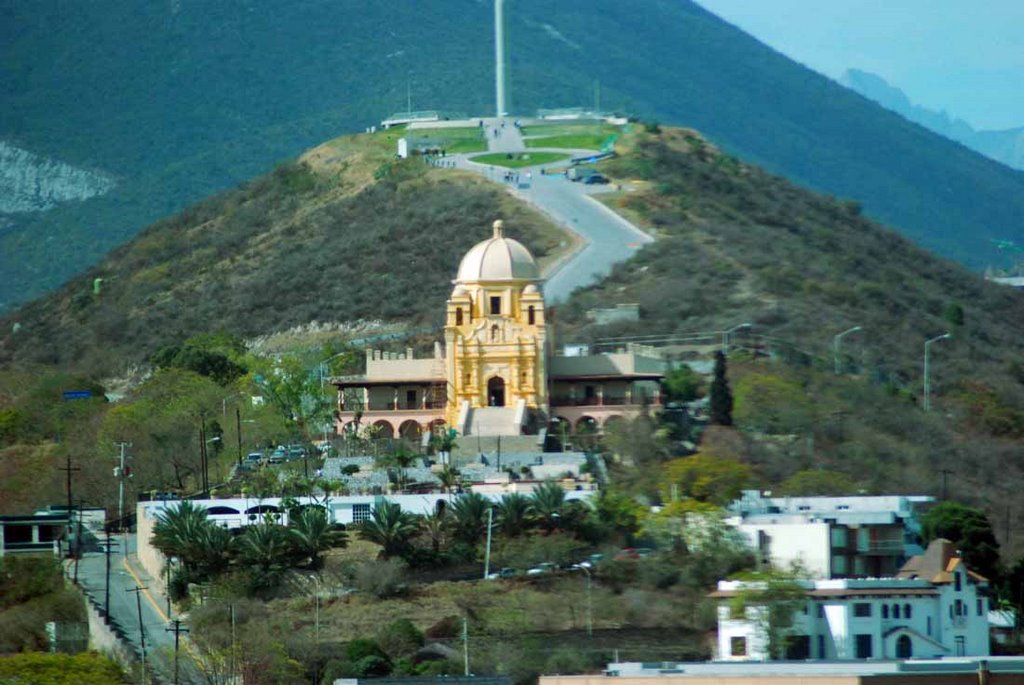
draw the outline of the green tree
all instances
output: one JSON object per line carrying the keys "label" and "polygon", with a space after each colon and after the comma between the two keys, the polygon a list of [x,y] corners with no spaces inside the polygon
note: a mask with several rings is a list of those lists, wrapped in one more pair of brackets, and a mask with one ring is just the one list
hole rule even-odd
{"label": "green tree", "polygon": [[496,506],[496,519],[499,530],[507,537],[516,537],[527,531],[530,525],[530,519],[533,509],[531,499],[519,493],[511,493],[503,496]]}
{"label": "green tree", "polygon": [[964,311],[962,305],[956,302],[948,302],[943,310],[943,318],[952,328],[961,328],[964,324]]}
{"label": "green tree", "polygon": [[481,539],[487,528],[488,511],[492,506],[490,500],[477,493],[467,492],[456,497],[451,506],[451,520],[454,538],[467,545],[475,546]]}
{"label": "green tree", "polygon": [[386,559],[407,553],[410,547],[410,541],[417,531],[418,527],[417,517],[411,513],[402,511],[401,507],[396,503],[385,500],[381,502],[372,510],[370,519],[363,522],[359,527],[358,534],[361,539],[377,544],[382,547],[381,556]]}
{"label": "green tree", "polygon": [[683,363],[667,373],[662,383],[662,387],[669,401],[688,402],[703,397],[704,379],[689,366]]}
{"label": "green tree", "polygon": [[999,578],[999,545],[987,516],[982,511],[954,501],[944,501],[926,512],[921,519],[922,535],[926,543],[938,538],[948,539],[961,551],[964,561],[970,569],[984,576],[994,582]]}
{"label": "green tree", "polygon": [[691,498],[700,502],[709,502],[722,507],[738,497],[743,489],[752,481],[752,470],[749,465],[730,459],[700,453],[695,455],[672,460],[664,466],[663,496],[667,501],[679,497]]}
{"label": "green tree", "polygon": [[714,425],[731,426],[732,422],[733,399],[727,378],[727,368],[725,354],[717,350],[715,357],[714,372],[710,390],[710,402],[709,415],[710,423]]}
{"label": "green tree", "polygon": [[839,496],[856,494],[858,489],[853,480],[846,474],[839,472],[821,469],[809,469],[796,472],[778,486],[778,494],[785,496]]}
{"label": "green tree", "polygon": [[289,534],[298,556],[304,559],[308,559],[309,566],[315,569],[321,566],[323,552],[330,548],[343,547],[347,541],[344,531],[336,530],[329,521],[326,510],[319,506],[312,506],[300,510],[297,515],[289,518]]}
{"label": "green tree", "polygon": [[230,533],[209,521],[205,509],[195,505],[190,500],[183,500],[175,506],[167,508],[158,514],[151,543],[168,557],[177,557],[188,575],[203,578],[209,574],[223,569],[227,564]]}
{"label": "green tree", "polygon": [[778,375],[766,373],[752,373],[743,377],[737,385],[735,399],[735,419],[740,426],[769,434],[788,434],[806,431],[814,422],[814,407],[804,388],[798,383]]}
{"label": "green tree", "polygon": [[[791,634],[794,624],[795,615],[806,602],[806,594],[796,573],[774,570],[776,571],[747,574],[742,578],[748,585],[732,599],[730,608],[734,617],[748,616],[754,619],[767,639],[767,646],[770,659],[785,659],[791,642]],[[752,610],[751,614],[746,613],[748,609]]]}
{"label": "green tree", "polygon": [[295,356],[283,356],[275,360],[263,359],[252,362],[254,370],[252,378],[256,386],[292,429],[294,434],[301,436],[307,447],[307,455],[315,453],[313,443],[321,428],[332,420],[336,396],[322,386],[317,369],[311,370],[301,357]]}
{"label": "green tree", "polygon": [[250,589],[258,592],[276,587],[290,564],[294,551],[287,529],[273,522],[265,521],[246,527],[244,532],[234,541],[239,561],[248,569],[250,581]]}
{"label": "green tree", "polygon": [[546,481],[534,490],[531,497],[533,510],[541,527],[548,533],[563,527],[563,509],[566,501],[565,490],[558,484],[552,481]]}

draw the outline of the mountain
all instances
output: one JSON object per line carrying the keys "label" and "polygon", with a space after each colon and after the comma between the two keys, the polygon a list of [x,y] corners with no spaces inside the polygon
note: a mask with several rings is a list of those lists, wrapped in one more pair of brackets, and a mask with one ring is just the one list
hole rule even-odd
{"label": "mountain", "polygon": [[890,110],[943,136],[964,144],[978,152],[1015,169],[1024,169],[1024,127],[1002,130],[976,130],[962,120],[952,118],[945,112],[938,112],[919,106],[913,105],[903,92],[875,74],[855,69],[848,69],[839,79],[840,83]]}
{"label": "mountain", "polygon": [[[263,172],[323,140],[369,126],[412,102],[412,107],[474,114],[492,111],[492,5],[482,0],[449,0],[427,4],[265,0],[66,3],[55,0],[16,0],[0,5],[0,139],[35,156],[106,173],[117,185],[105,195],[66,202],[46,211],[2,215],[0,225],[0,307],[27,300],[59,285],[155,220]],[[509,10],[510,98],[513,111],[531,113],[537,108],[592,104],[598,80],[602,107],[647,119],[696,126],[730,152],[820,191],[861,201],[866,214],[894,226],[914,240],[977,269],[1004,258],[988,239],[1023,240],[1024,176],[924,130],[777,53],[687,0],[651,0],[640,7],[606,0],[583,3],[524,0]]]}

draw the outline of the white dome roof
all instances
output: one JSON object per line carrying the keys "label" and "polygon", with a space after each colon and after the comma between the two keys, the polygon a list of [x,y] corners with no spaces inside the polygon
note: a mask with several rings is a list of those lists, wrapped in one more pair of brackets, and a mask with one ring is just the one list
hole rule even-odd
{"label": "white dome roof", "polygon": [[503,222],[499,220],[494,222],[494,237],[477,244],[463,257],[458,271],[457,282],[520,280],[539,280],[539,268],[529,252],[520,242],[503,236]]}

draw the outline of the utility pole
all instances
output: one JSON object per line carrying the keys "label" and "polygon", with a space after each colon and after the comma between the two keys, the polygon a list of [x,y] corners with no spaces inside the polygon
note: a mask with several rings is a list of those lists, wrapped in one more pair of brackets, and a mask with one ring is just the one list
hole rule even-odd
{"label": "utility pole", "polygon": [[105,595],[104,612],[108,622],[110,619],[110,581],[111,561],[112,543],[110,530],[106,529],[106,547],[105,554],[106,560],[105,583]]}
{"label": "utility pole", "polygon": [[84,501],[79,499],[79,510],[77,530],[76,541],[76,550],[73,581],[76,586],[78,583],[78,577],[79,561],[81,554],[81,542],[84,511]]}
{"label": "utility pole", "polygon": [[942,500],[946,501],[948,492],[947,487],[947,478],[949,474],[954,473],[948,469],[940,469],[940,473],[942,474]]}
{"label": "utility pole", "polygon": [[205,417],[201,417],[201,421],[199,438],[200,442],[201,474],[201,479],[202,491],[205,497],[208,492],[208,478],[206,436]]}
{"label": "utility pole", "polygon": [[492,534],[493,506],[488,508],[487,525],[487,532],[485,554],[485,565],[483,579],[486,580],[489,576],[491,544]]}
{"label": "utility pole", "polygon": [[72,489],[72,481],[71,476],[72,472],[82,471],[80,467],[71,467],[71,457],[69,453],[66,457],[66,465],[63,467],[56,467],[60,470],[65,471],[66,475],[67,511],[70,519],[72,515],[73,508]]}
{"label": "utility pole", "polygon": [[189,629],[182,627],[180,618],[172,620],[173,626],[165,629],[168,632],[174,632],[175,636],[174,669],[174,685],[180,685],[179,668],[180,634],[183,632],[188,633]]}
{"label": "utility pole", "polygon": [[145,681],[146,646],[143,620],[141,606],[141,592],[148,588],[136,585],[135,589],[127,589],[126,591],[130,593],[135,593],[137,602],[137,606],[139,625],[141,653],[141,675],[140,682],[144,685]]}
{"label": "utility pole", "polygon": [[930,411],[930,353],[929,349],[930,345],[938,341],[951,338],[953,334],[948,333],[926,340],[924,344],[924,365],[923,363],[924,376],[923,381],[924,387],[923,408],[925,412]]}
{"label": "utility pole", "polygon": [[463,619],[462,633],[462,637],[464,657],[464,676],[470,676],[469,663],[468,638],[468,621],[465,616]]}
{"label": "utility pole", "polygon": [[240,408],[236,406],[236,430],[237,438],[238,460],[238,466],[241,467],[243,462],[242,445],[241,419],[240,416]]}
{"label": "utility pole", "polygon": [[233,683],[236,675],[236,629],[235,608],[233,604],[229,604],[231,632],[231,645],[230,668],[230,673]]}
{"label": "utility pole", "polygon": [[115,474],[118,478],[119,482],[118,509],[118,524],[123,530],[124,508],[124,501],[125,479],[130,476],[130,470],[126,469],[126,447],[130,447],[132,443],[121,442],[115,444],[120,448],[119,461],[119,467],[115,470]]}

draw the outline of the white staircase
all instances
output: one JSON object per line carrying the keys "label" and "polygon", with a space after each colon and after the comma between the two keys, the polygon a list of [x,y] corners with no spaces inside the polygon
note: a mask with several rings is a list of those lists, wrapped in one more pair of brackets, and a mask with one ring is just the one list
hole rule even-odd
{"label": "white staircase", "polygon": [[520,435],[521,427],[517,420],[517,407],[487,407],[485,408],[473,408],[466,435],[493,436],[505,436]]}

